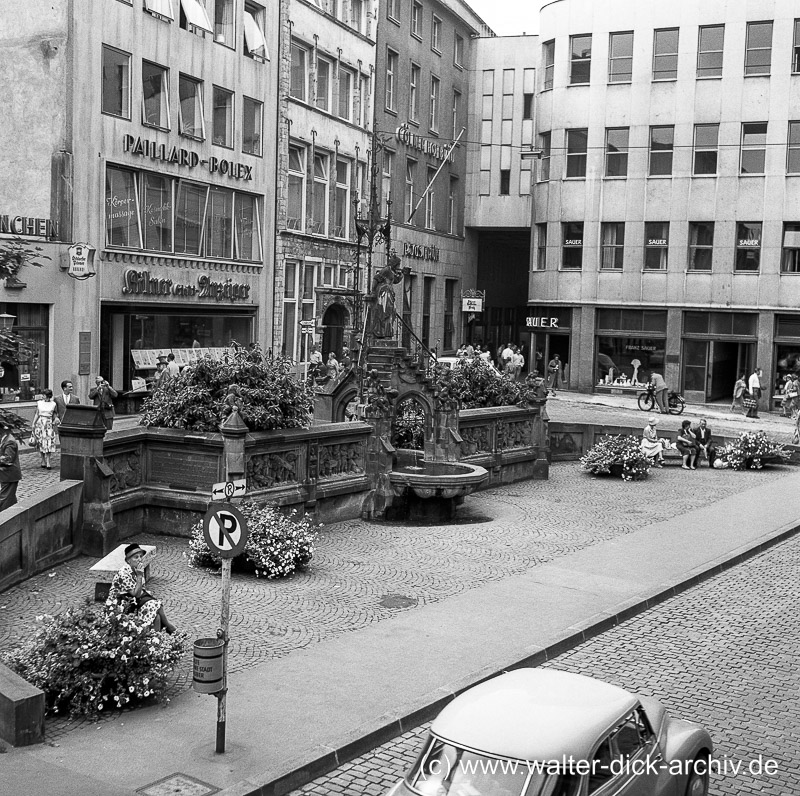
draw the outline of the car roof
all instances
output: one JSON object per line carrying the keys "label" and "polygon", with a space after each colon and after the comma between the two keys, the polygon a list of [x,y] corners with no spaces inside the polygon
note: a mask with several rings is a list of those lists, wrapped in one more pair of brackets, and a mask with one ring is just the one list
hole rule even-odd
{"label": "car roof", "polygon": [[576,760],[588,760],[598,741],[605,732],[639,703],[638,698],[618,687],[585,676],[549,669],[523,668],[503,674],[466,691],[451,702],[432,723],[431,730],[435,735],[456,745],[498,756],[524,760],[553,760],[571,756]]}

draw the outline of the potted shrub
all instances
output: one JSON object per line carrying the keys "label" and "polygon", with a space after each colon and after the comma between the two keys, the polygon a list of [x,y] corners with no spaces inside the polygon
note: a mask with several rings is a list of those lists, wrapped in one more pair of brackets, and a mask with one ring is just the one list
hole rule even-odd
{"label": "potted shrub", "polygon": [[650,459],[642,452],[639,438],[631,435],[606,435],[601,437],[580,461],[583,469],[595,475],[608,474],[622,477],[626,481],[642,480],[647,477],[651,464]]}
{"label": "potted shrub", "polygon": [[730,442],[717,454],[721,464],[735,470],[761,469],[765,463],[774,462],[782,463],[788,460],[791,456],[790,452],[783,450],[783,445],[768,437],[765,431],[760,431],[742,433],[737,440]]}

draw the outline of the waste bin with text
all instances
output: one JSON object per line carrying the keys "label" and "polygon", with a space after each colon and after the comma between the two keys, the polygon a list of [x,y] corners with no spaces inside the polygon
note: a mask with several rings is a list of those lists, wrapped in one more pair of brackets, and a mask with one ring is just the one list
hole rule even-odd
{"label": "waste bin with text", "polygon": [[211,694],[219,692],[223,687],[223,659],[224,641],[219,638],[202,638],[196,640],[194,644],[193,683],[194,690],[200,693]]}

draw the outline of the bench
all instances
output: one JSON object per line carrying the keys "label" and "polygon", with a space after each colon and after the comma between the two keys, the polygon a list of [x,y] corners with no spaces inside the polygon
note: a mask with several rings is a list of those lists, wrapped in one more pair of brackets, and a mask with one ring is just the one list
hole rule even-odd
{"label": "bench", "polygon": [[[120,545],[95,564],[90,567],[90,571],[116,574],[126,561],[124,553],[127,543]],[[156,545],[139,545],[146,552],[142,562],[145,566],[144,572],[145,582],[150,579],[151,571],[151,565],[155,557]],[[110,582],[96,582],[95,588],[94,602],[106,602],[111,584]]]}

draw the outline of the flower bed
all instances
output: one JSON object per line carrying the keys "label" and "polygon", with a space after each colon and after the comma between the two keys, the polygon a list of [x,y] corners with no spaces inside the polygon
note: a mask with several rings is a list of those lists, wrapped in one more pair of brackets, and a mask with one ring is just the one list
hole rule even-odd
{"label": "flower bed", "polygon": [[767,436],[766,432],[760,431],[742,433],[737,440],[728,443],[718,454],[718,460],[722,465],[735,470],[760,469],[769,461],[781,463],[788,461],[792,453],[783,450],[783,446]]}
{"label": "flower bed", "polygon": [[[295,510],[288,516],[276,507],[246,500],[237,506],[247,520],[249,533],[243,554],[234,559],[232,566],[241,570],[252,569],[257,576],[271,579],[284,577],[307,567],[313,555],[314,545],[318,535],[318,527],[305,517],[297,519]],[[210,550],[204,539],[202,521],[193,526],[189,546],[189,560],[192,565],[204,567],[217,568],[221,567],[221,558]]]}
{"label": "flower bed", "polygon": [[607,435],[600,438],[590,450],[580,460],[583,469],[595,475],[606,474],[619,475],[626,481],[642,480],[647,477],[651,464],[650,459],[644,455],[640,447],[641,441],[638,437],[618,435],[614,436]]}

